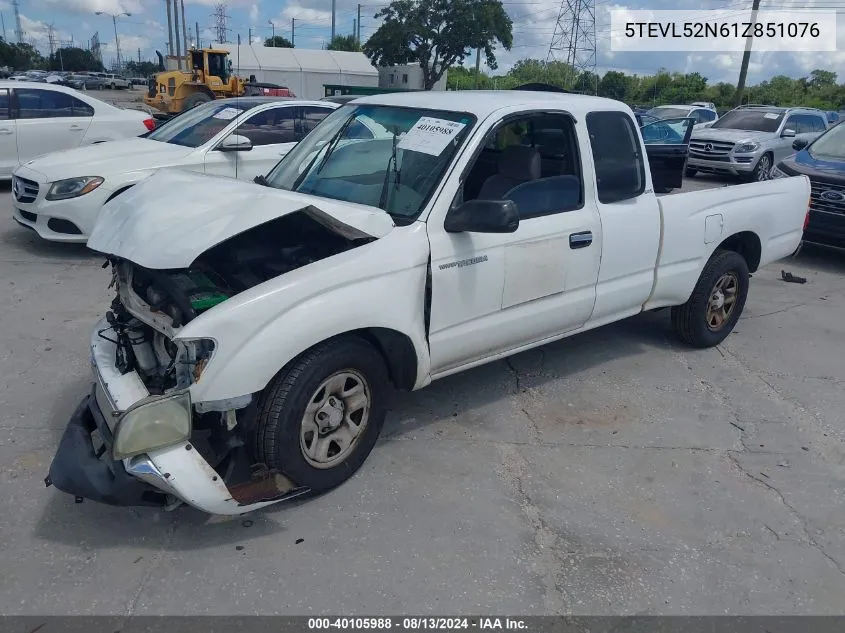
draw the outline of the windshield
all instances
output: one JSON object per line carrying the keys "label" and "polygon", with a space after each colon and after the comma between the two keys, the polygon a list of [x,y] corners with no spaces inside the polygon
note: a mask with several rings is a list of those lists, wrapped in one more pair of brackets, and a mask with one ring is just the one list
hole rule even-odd
{"label": "windshield", "polygon": [[410,221],[417,217],[475,122],[475,117],[465,113],[388,106],[348,104],[334,111],[275,166],[266,179],[268,184],[276,188],[377,207],[400,219]]}
{"label": "windshield", "polygon": [[232,122],[233,119],[249,109],[250,105],[229,103],[211,102],[187,111],[157,128],[147,138],[153,140],[187,147],[196,148],[206,143]]}
{"label": "windshield", "polygon": [[733,129],[775,133],[783,120],[784,112],[777,112],[762,110],[741,109],[729,112],[712,124],[711,128],[718,128]]}
{"label": "windshield", "polygon": [[688,117],[691,108],[656,107],[649,110],[646,114],[656,118],[656,119],[679,118]]}
{"label": "windshield", "polygon": [[809,146],[807,151],[813,158],[820,159],[824,159],[845,160],[845,129],[844,124],[835,126],[825,133],[820,136]]}

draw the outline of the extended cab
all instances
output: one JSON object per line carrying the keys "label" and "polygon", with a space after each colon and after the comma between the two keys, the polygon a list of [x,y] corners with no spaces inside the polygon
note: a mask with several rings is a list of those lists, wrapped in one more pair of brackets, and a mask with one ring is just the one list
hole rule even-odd
{"label": "extended cab", "polygon": [[87,245],[107,257],[117,295],[90,337],[95,381],[71,418],[45,481],[74,496],[123,505],[193,506],[211,514],[240,514],[308,492],[330,489],[353,475],[374,447],[383,423],[389,386],[415,391],[440,378],[645,311],[668,307],[678,336],[693,347],[717,346],[740,318],[749,288],[749,272],[794,252],[800,244],[810,193],[809,180],[803,176],[656,198],[654,178],[675,178],[684,161],[651,166],[631,109],[616,100],[552,93],[471,91],[388,94],[361,98],[334,111],[257,185],[177,171],[157,173],[105,205]]}

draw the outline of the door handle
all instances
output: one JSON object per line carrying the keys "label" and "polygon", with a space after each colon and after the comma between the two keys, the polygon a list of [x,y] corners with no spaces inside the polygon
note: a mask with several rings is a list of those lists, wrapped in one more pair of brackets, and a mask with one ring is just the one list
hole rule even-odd
{"label": "door handle", "polygon": [[570,234],[569,239],[570,248],[573,249],[585,248],[592,244],[593,236],[591,231],[584,231],[581,232]]}
{"label": "door handle", "polygon": [[9,135],[13,134],[13,131],[7,128],[0,128],[0,134]]}
{"label": "door handle", "polygon": [[71,125],[69,129],[73,131],[81,131],[84,129],[80,126],[76,125]]}

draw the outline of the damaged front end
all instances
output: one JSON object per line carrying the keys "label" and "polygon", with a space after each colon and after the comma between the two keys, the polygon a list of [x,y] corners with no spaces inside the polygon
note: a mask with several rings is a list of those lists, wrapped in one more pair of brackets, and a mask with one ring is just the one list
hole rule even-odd
{"label": "damaged front end", "polygon": [[193,401],[192,392],[215,357],[220,342],[211,338],[187,339],[178,337],[185,325],[241,293],[278,276],[367,243],[376,238],[342,236],[306,213],[292,213],[235,235],[204,252],[186,268],[156,269],[141,266],[111,253],[103,267],[110,266],[116,295],[104,317],[91,334],[91,359],[95,380],[91,392],[75,410],[52,464],[46,483],[76,497],[116,505],[175,507],[184,502],[211,514],[240,514],[309,492],[278,472],[272,472],[254,458],[252,447],[259,393],[218,400]]}

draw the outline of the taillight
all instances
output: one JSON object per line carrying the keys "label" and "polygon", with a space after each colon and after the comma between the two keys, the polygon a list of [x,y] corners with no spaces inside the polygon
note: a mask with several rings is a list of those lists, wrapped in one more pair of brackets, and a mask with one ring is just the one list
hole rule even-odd
{"label": "taillight", "polygon": [[155,129],[156,125],[155,120],[152,118],[148,118],[143,121],[143,123],[148,130],[149,131],[151,131]]}

